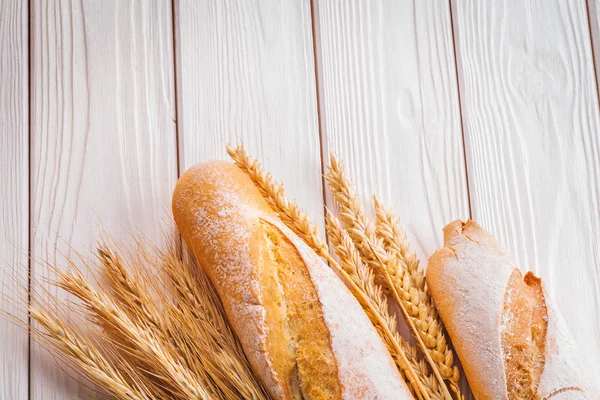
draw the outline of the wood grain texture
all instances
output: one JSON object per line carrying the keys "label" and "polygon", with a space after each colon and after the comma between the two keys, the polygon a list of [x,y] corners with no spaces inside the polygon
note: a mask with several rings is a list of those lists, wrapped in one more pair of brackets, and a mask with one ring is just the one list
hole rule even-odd
{"label": "wood grain texture", "polygon": [[8,313],[14,315],[24,326],[20,327],[5,318],[0,318],[0,398],[20,400],[28,399],[28,340],[26,332],[27,322],[26,308],[28,299],[27,288],[28,276],[29,218],[29,196],[28,177],[29,173],[28,138],[29,99],[28,92],[28,16],[27,3],[19,0],[7,0],[0,7],[0,80],[1,84],[0,99],[0,180],[0,317]]}
{"label": "wood grain texture", "polygon": [[424,265],[428,256],[442,245],[441,228],[453,219],[469,216],[451,25],[448,5],[440,2],[382,1],[377,2],[317,0],[315,4],[316,34],[322,133],[326,150],[336,152],[345,163],[361,197],[368,202],[374,192],[388,205],[395,206]]}
{"label": "wood grain texture", "polygon": [[592,52],[594,59],[594,64],[596,76],[596,81],[595,81],[598,92],[600,93],[600,68],[597,67],[600,65],[600,0],[587,0],[588,18],[592,43]]}
{"label": "wood grain texture", "polygon": [[553,1],[520,1],[452,2],[460,75],[462,105],[472,211],[474,219],[491,232],[515,255],[521,268],[531,270],[542,277],[594,371],[600,371],[600,222],[600,164],[599,109],[585,2]]}
{"label": "wood grain texture", "polygon": [[276,179],[285,182],[288,196],[296,199],[308,212],[312,220],[323,226],[323,208],[319,135],[317,121],[316,90],[309,1],[250,1],[220,0],[204,1],[178,0],[176,4],[176,35],[180,164],[181,172],[195,163],[211,158],[226,158],[225,143],[244,144],[250,154],[260,159],[266,169],[272,172]]}
{"label": "wood grain texture", "polygon": [[[469,210],[450,12],[448,3],[435,1],[360,1],[314,0],[321,125],[324,155],[334,150],[344,162],[361,198],[370,205],[366,211],[372,215],[371,198],[373,192],[389,206],[394,206],[408,234],[412,247],[418,254],[422,266],[426,267],[429,256],[442,245],[442,227],[453,219],[469,217]],[[469,391],[463,382],[464,394],[470,399]],[[328,195],[327,206],[335,206]],[[406,327],[400,331],[408,335]]]}
{"label": "wood grain texture", "polygon": [[[32,2],[31,58],[32,70],[32,169],[31,196],[34,262],[32,266],[38,302],[42,286],[39,280],[51,274],[39,260],[61,261],[60,251],[72,256],[76,250],[88,256],[99,238],[101,227],[116,239],[128,238],[131,233],[141,232],[150,239],[159,242],[163,237],[163,229],[168,227],[171,192],[177,176],[172,30],[171,1],[48,1]],[[65,376],[39,346],[33,346],[31,361],[31,396],[35,399],[87,398],[90,392]]]}

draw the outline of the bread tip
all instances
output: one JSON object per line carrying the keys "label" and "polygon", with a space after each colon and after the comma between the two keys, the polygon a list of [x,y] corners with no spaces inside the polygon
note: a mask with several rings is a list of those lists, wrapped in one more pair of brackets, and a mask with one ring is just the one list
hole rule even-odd
{"label": "bread tip", "polygon": [[469,218],[465,222],[459,219],[452,222],[445,226],[443,230],[444,234],[444,245],[447,246],[453,244],[454,240],[467,232],[471,232],[474,230],[478,230],[482,227],[473,220]]}
{"label": "bread tip", "polygon": [[224,176],[230,174],[239,167],[228,161],[223,160],[209,159],[195,164],[185,170],[178,179],[174,187],[171,206],[176,220],[178,216],[178,200],[180,200],[191,192],[200,190],[203,188],[202,184],[209,182],[217,182],[223,179]]}
{"label": "bread tip", "polygon": [[177,182],[175,188],[175,192],[180,187],[185,186],[185,183],[200,177],[206,178],[202,180],[211,180],[218,179],[220,174],[227,173],[233,169],[237,169],[237,166],[231,162],[223,160],[211,159],[209,160],[205,160],[195,164],[188,168],[182,173]]}
{"label": "bread tip", "polygon": [[538,285],[541,283],[541,278],[537,276],[532,272],[528,271],[523,278],[524,282],[529,286]]}
{"label": "bread tip", "polygon": [[444,238],[444,245],[447,246],[451,241],[462,233],[463,227],[465,223],[462,220],[458,219],[448,224],[443,228]]}
{"label": "bread tip", "polygon": [[229,168],[236,165],[229,161],[216,159],[207,159],[209,160],[204,160],[197,163],[191,166],[184,171],[180,178],[189,173],[199,173],[204,172],[208,170],[217,169]]}

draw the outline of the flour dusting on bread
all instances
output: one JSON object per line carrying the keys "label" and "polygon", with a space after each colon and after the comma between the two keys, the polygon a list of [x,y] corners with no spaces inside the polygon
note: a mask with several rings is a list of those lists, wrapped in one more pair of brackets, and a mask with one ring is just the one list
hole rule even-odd
{"label": "flour dusting on bread", "polygon": [[399,376],[395,364],[371,323],[356,300],[346,287],[329,267],[303,242],[280,221],[271,219],[272,223],[276,225],[294,244],[302,256],[308,268],[318,292],[324,316],[332,337],[332,346],[339,363],[340,381],[344,382],[344,399],[382,399],[411,398],[408,389]]}
{"label": "flour dusting on bread", "polygon": [[529,273],[523,277],[510,256],[492,236],[473,221],[454,221],[445,228],[444,248],[436,251],[430,259],[426,279],[434,300],[459,356],[472,390],[476,398],[502,399],[600,399],[600,393],[556,308],[544,289],[540,279]]}
{"label": "flour dusting on bread", "polygon": [[[211,247],[223,246],[229,250],[215,259],[211,274],[211,279],[221,281],[223,285],[215,285],[233,327],[236,331],[252,367],[262,376],[266,387],[276,396],[281,394],[277,374],[273,371],[270,358],[266,356],[266,338],[268,331],[264,302],[256,273],[252,268],[250,257],[250,231],[242,225],[243,216],[258,212],[248,207],[239,192],[230,189],[234,184],[230,175],[222,172],[217,163],[205,162],[189,169],[186,173],[191,175],[196,184],[188,187],[180,188],[173,200],[174,213],[177,217],[177,210],[183,210],[187,213],[191,213],[194,224],[187,224],[189,232],[178,223],[180,230],[192,240],[201,240]],[[221,195],[213,197],[211,203],[201,201],[196,187],[203,184],[213,186]],[[240,301],[235,301],[233,297],[225,295],[221,289],[224,285],[235,289]],[[213,210],[218,210],[217,219],[211,214]],[[243,329],[244,335],[238,334]]]}

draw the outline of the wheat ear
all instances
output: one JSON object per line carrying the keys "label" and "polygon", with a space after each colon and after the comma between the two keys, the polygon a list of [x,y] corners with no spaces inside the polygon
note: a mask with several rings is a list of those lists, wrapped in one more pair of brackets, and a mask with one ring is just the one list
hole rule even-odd
{"label": "wheat ear", "polygon": [[[157,249],[151,254],[143,256],[139,254],[124,260],[106,243],[97,250],[103,267],[102,274],[111,286],[112,294],[135,321],[143,322],[145,329],[150,329],[159,341],[172,350],[176,359],[198,377],[212,398],[233,399],[243,398],[252,399],[267,399],[266,392],[254,375],[240,345],[228,324],[216,292],[192,255],[184,251],[171,241],[167,251],[163,252]],[[156,293],[162,306],[160,310],[150,294],[151,289]],[[162,276],[152,275],[151,269],[159,271]],[[167,285],[160,288],[153,287],[158,283]],[[151,280],[146,276],[155,276]]]}
{"label": "wheat ear", "polygon": [[182,364],[172,352],[151,330],[139,325],[108,296],[102,292],[95,289],[83,276],[78,270],[72,269],[66,271],[58,271],[59,278],[55,285],[79,298],[95,320],[96,324],[111,332],[119,332],[114,336],[120,339],[119,345],[124,346],[137,360],[151,364],[154,377],[161,382],[158,386],[170,387],[173,397],[182,399],[195,398],[211,398],[205,387],[191,371]]}
{"label": "wheat ear", "polygon": [[[340,216],[345,228],[349,233],[364,260],[383,281],[397,303],[413,335],[438,381],[446,399],[452,399],[439,369],[438,363],[433,359],[430,347],[425,344],[424,338],[430,339],[427,330],[423,331],[417,327],[418,321],[424,320],[430,323],[429,327],[436,328],[427,312],[427,304],[422,302],[418,291],[412,284],[407,272],[407,268],[394,258],[389,257],[383,246],[383,240],[378,240],[372,225],[369,226],[360,201],[350,180],[346,177],[343,164],[337,159],[336,155],[332,153],[330,157],[330,165],[325,177],[333,196],[340,206]],[[418,326],[423,329],[424,323]]]}
{"label": "wheat ear", "polygon": [[[228,398],[236,397],[226,385],[224,392],[207,371],[207,367],[212,361],[198,343],[205,331],[199,328],[205,321],[189,315],[178,297],[169,298],[152,286],[156,285],[156,280],[164,278],[153,274],[148,267],[156,264],[156,270],[167,270],[174,264],[168,262],[171,257],[167,255],[160,257],[156,254],[150,257],[139,253],[135,256],[130,255],[127,260],[123,260],[108,244],[102,243],[96,252],[102,265],[101,272],[111,291],[111,295],[128,316],[145,330],[150,330],[158,343],[166,349],[172,349],[173,356],[199,378],[208,393],[215,396],[223,394]],[[112,336],[115,343],[128,342],[122,336],[122,332],[110,329],[106,332]],[[152,299],[151,290],[161,299],[161,310],[157,309],[158,304]],[[149,368],[142,360],[138,360],[142,370]],[[204,316],[205,309],[199,309],[198,314]],[[179,272],[185,274],[182,267]],[[168,277],[173,276],[165,271]],[[148,279],[149,275],[154,279]]]}
{"label": "wheat ear", "polygon": [[243,146],[234,147],[227,144],[227,151],[229,155],[238,167],[244,171],[252,180],[258,188],[265,199],[283,222],[287,226],[306,243],[318,254],[322,257],[329,258],[329,254],[327,244],[319,235],[317,226],[309,220],[307,213],[299,207],[295,201],[290,201],[286,198],[283,185],[276,182],[271,175],[263,170],[259,162],[248,155]]}
{"label": "wheat ear", "polygon": [[142,277],[143,271],[134,271],[134,268],[128,268],[123,260],[107,243],[102,242],[97,249],[97,257],[100,262],[102,267],[100,273],[110,289],[112,296],[115,300],[128,315],[131,319],[142,321],[146,324],[158,334],[164,335],[164,322],[161,317],[161,313],[156,309],[154,301],[151,298],[147,286]]}
{"label": "wheat ear", "polygon": [[[398,334],[396,317],[389,314],[387,300],[380,286],[375,283],[373,273],[362,261],[360,255],[347,231],[343,229],[338,219],[328,210],[326,216],[326,229],[330,240],[340,261],[342,270],[346,273],[347,279],[357,287],[361,295],[354,294],[361,304],[366,313],[384,341],[396,363],[419,397],[435,399],[440,398],[438,394],[424,387],[426,375],[423,370],[417,370],[415,365],[416,359],[410,345]],[[406,355],[408,350],[410,358]]]}
{"label": "wheat ear", "polygon": [[449,381],[451,388],[458,398],[462,397],[458,383],[460,376],[458,368],[454,363],[454,352],[448,345],[447,335],[428,290],[423,270],[419,267],[419,263],[415,253],[411,252],[405,232],[401,228],[396,214],[384,206],[377,198],[373,196],[376,218],[376,232],[378,237],[382,238],[387,251],[396,257],[396,263],[405,265],[412,287],[408,285],[403,285],[401,292],[409,290],[416,290],[418,294],[410,297],[419,299],[419,307],[418,312],[414,312],[414,308],[410,308],[416,327],[419,331],[424,343],[431,353],[431,357],[436,363],[442,377]]}
{"label": "wheat ear", "polygon": [[105,389],[118,398],[134,400],[150,400],[154,397],[142,387],[131,382],[122,375],[100,352],[97,348],[63,323],[60,319],[46,311],[35,306],[29,306],[29,316],[38,323],[43,330],[36,331],[36,340],[60,352],[65,359],[83,370],[91,381]]}
{"label": "wheat ear", "polygon": [[[189,335],[191,328],[184,325],[186,321],[180,316],[179,309],[174,305],[172,300],[161,294],[157,294],[161,299],[163,309],[158,310],[156,302],[152,298],[150,284],[151,280],[147,274],[152,274],[147,266],[157,260],[146,259],[139,253],[135,257],[130,254],[127,260],[123,260],[115,250],[104,241],[97,249],[97,257],[101,265],[100,273],[108,287],[115,304],[136,324],[138,329],[145,331],[150,331],[157,345],[172,353],[173,357],[182,365],[188,367],[201,381],[208,393],[214,394],[219,392],[203,368],[198,366],[198,354],[197,347],[183,332]],[[118,351],[125,353],[129,352],[132,347],[139,351],[138,346],[128,338],[123,336],[123,330],[111,329],[104,330],[114,343],[119,343]],[[147,370],[151,368],[144,358],[133,358],[140,370]],[[162,388],[158,385],[154,385],[154,391],[162,394]],[[149,385],[153,385],[153,378],[147,379]],[[160,278],[155,275],[151,275],[156,279]]]}
{"label": "wheat ear", "polygon": [[[31,309],[31,317],[40,323],[40,328],[32,330],[32,336],[44,346],[53,350],[58,358],[83,371],[88,379],[119,398],[128,399],[213,399],[234,400],[239,399],[266,400],[270,397],[252,370],[226,318],[218,296],[208,278],[199,267],[192,256],[171,240],[166,252],[136,239],[137,252],[128,251],[125,258],[120,257],[120,248],[113,243],[102,243],[97,252],[100,272],[92,273],[94,279],[88,279],[78,270],[74,258],[64,257],[68,267],[66,271],[53,264],[49,264],[58,279],[48,282],[81,300],[81,304],[67,303],[65,308],[67,312],[81,315],[104,332],[93,339],[80,335],[74,325],[64,321],[62,316],[44,303]],[[94,284],[100,276],[105,278],[102,286],[109,289],[95,289]],[[87,270],[91,270],[92,260],[79,256]],[[48,291],[49,300],[55,303],[59,300]]]}
{"label": "wheat ear", "polygon": [[379,200],[376,195],[373,195],[373,201],[376,217],[376,232],[377,236],[383,239],[385,248],[396,255],[398,259],[403,259],[405,263],[413,284],[420,289],[425,290],[426,283],[423,271],[419,266],[419,262],[415,253],[410,250],[410,245],[405,231],[401,229],[397,215],[391,210],[386,208]]}

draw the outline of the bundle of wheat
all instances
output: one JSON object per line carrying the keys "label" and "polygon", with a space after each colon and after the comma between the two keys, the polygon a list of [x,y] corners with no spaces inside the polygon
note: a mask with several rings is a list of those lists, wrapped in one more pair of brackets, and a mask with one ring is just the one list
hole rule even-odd
{"label": "bundle of wheat", "polygon": [[[50,283],[79,299],[82,305],[67,304],[69,314],[84,312],[84,317],[101,329],[93,339],[73,324],[69,324],[56,310],[48,306],[53,300],[30,306],[30,316],[40,325],[33,332],[34,338],[57,354],[67,365],[77,368],[85,378],[117,398],[128,399],[268,399],[266,392],[252,371],[237,340],[230,327],[211,283],[188,252],[173,244],[164,252],[148,245],[140,245],[138,252],[126,252],[127,256],[123,258],[114,245],[103,244],[97,249],[98,267],[96,278],[101,279],[108,289],[99,289],[76,268],[74,260],[67,260],[68,270],[51,265],[58,278]],[[90,261],[83,260],[89,268]]]}

